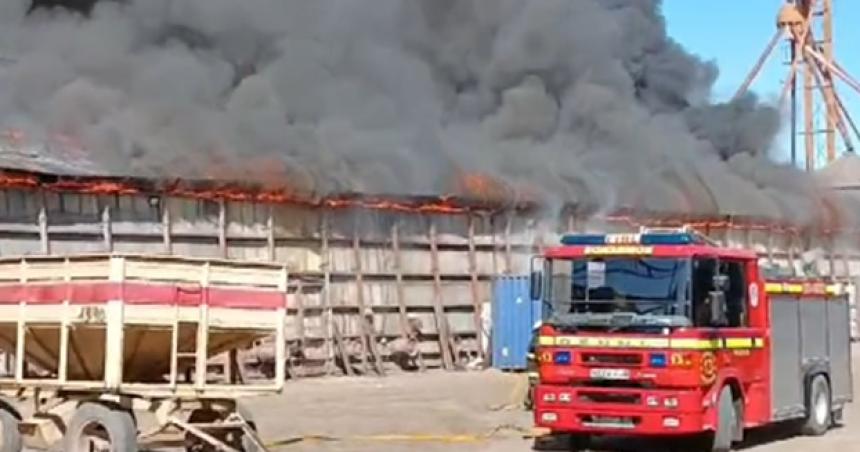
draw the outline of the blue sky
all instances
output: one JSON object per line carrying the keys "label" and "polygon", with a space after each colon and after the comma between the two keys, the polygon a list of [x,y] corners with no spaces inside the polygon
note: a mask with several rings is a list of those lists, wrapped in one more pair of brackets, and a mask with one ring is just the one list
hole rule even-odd
{"label": "blue sky", "polygon": [[[692,52],[707,60],[714,60],[720,68],[720,76],[713,91],[714,100],[725,100],[731,97],[740,85],[775,32],[776,15],[785,0],[663,0],[663,10],[667,20],[670,35]],[[856,78],[860,78],[860,28],[856,25],[860,16],[860,0],[833,0],[835,17],[834,29],[836,59]],[[784,64],[788,57],[786,47],[780,47],[775,53],[753,86],[753,90],[765,99],[777,99],[788,71]],[[846,85],[840,85],[839,90],[855,121],[860,122],[860,94],[853,91]],[[788,161],[789,137],[787,129],[780,138],[779,149],[774,151],[773,158]],[[802,163],[802,144],[798,151]],[[841,139],[837,139],[838,145],[842,149]],[[855,138],[855,146],[860,147],[860,143]],[[822,155],[818,165],[824,164]]]}

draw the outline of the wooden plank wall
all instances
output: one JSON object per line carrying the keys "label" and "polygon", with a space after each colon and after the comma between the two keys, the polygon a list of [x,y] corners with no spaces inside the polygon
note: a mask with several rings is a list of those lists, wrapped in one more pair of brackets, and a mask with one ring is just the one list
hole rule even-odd
{"label": "wooden plank wall", "polygon": [[[636,224],[584,221],[569,217],[549,223],[511,213],[456,215],[404,213],[352,209],[328,210],[304,207],[135,195],[98,195],[0,189],[0,255],[39,254],[65,254],[108,251],[175,254],[287,263],[294,278],[294,302],[287,330],[291,348],[296,356],[294,374],[373,371],[377,358],[384,363],[382,373],[390,369],[391,353],[408,341],[410,328],[419,323],[418,347],[421,366],[452,368],[465,365],[484,357],[482,311],[491,301],[491,280],[498,275],[527,273],[530,254],[556,241],[561,230],[635,230]],[[827,252],[816,262],[821,271],[847,276],[860,274],[860,255],[856,251],[856,238],[801,237],[797,234],[738,228],[709,231],[712,237],[730,246],[753,247],[768,261],[785,264],[800,257],[802,250],[821,247]]]}

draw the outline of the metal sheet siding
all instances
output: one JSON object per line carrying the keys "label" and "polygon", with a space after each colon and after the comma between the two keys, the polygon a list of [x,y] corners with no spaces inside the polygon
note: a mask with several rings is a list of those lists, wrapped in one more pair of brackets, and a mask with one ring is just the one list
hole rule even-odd
{"label": "metal sheet siding", "polygon": [[816,362],[827,362],[829,359],[827,330],[828,326],[827,311],[828,303],[821,301],[802,301],[800,303],[802,359],[803,366],[807,367]]}
{"label": "metal sheet siding", "polygon": [[805,413],[804,392],[804,376],[821,371],[829,372],[833,403],[839,405],[852,399],[851,374],[850,328],[848,319],[849,305],[848,297],[844,296],[840,299],[801,299],[791,295],[777,295],[772,298],[771,310],[772,318],[772,407],[775,421],[800,416]]}
{"label": "metal sheet siding", "polygon": [[775,419],[783,419],[803,412],[804,408],[801,363],[801,339],[798,334],[798,330],[800,323],[800,303],[797,298],[789,295],[778,295],[772,297],[771,309],[772,319],[772,373],[773,377],[772,392],[772,401],[773,415]]}
{"label": "metal sheet siding", "polygon": [[828,303],[828,348],[830,359],[830,375],[832,390],[833,401],[850,400],[853,394],[852,388],[850,339],[848,315],[849,307],[847,297],[845,299]]}
{"label": "metal sheet siding", "polygon": [[494,281],[492,314],[493,318],[492,333],[492,363],[495,368],[506,370],[525,370],[527,366],[527,354],[532,335],[534,324],[541,319],[541,302],[530,300],[529,278],[525,276],[499,277]]}

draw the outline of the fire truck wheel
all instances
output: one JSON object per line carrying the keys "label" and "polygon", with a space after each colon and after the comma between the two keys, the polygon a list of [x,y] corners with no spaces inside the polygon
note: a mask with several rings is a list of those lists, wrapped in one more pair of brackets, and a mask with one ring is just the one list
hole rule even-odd
{"label": "fire truck wheel", "polygon": [[721,390],[718,403],[718,423],[716,431],[713,438],[713,445],[711,450],[714,452],[729,452],[731,447],[737,426],[738,418],[735,405],[730,387],[726,386]]}
{"label": "fire truck wheel", "polygon": [[816,375],[812,380],[809,387],[807,403],[807,415],[801,428],[801,432],[806,435],[813,436],[820,436],[827,432],[832,422],[832,415],[831,396],[829,384],[824,375]]}
{"label": "fire truck wheel", "polygon": [[589,437],[584,435],[562,434],[551,434],[535,438],[532,449],[536,451],[562,451],[566,452],[575,451],[586,450],[590,442]]}
{"label": "fire truck wheel", "polygon": [[19,452],[22,450],[22,438],[18,429],[19,421],[19,417],[9,409],[5,409],[0,404],[0,451]]}

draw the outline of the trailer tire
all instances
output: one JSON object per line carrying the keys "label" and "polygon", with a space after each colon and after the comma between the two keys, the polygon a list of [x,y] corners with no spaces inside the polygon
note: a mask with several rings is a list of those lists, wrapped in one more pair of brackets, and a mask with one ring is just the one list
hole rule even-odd
{"label": "trailer tire", "polygon": [[138,452],[136,427],[131,413],[122,409],[114,408],[98,403],[83,403],[74,413],[68,425],[64,439],[64,451],[71,452],[82,452],[90,450],[88,438],[97,435],[101,437],[106,437],[110,445],[110,452]]}
{"label": "trailer tire", "polygon": [[733,397],[731,387],[725,386],[720,393],[718,403],[718,423],[717,428],[713,436],[713,444],[710,451],[717,452],[729,452],[737,429],[738,415]]}
{"label": "trailer tire", "polygon": [[0,451],[5,452],[19,452],[23,449],[22,437],[18,429],[19,421],[20,421],[17,415],[8,409],[0,406],[0,436]]}
{"label": "trailer tire", "polygon": [[[253,419],[252,415],[248,409],[237,403],[236,411],[246,422],[255,433],[258,431],[256,423]],[[259,452],[260,450],[256,445],[253,439],[242,433],[241,440],[242,452]]]}
{"label": "trailer tire", "polygon": [[828,380],[822,373],[813,377],[809,385],[807,404],[807,414],[801,427],[801,433],[810,436],[820,436],[827,432],[832,423],[832,403],[830,386]]}

